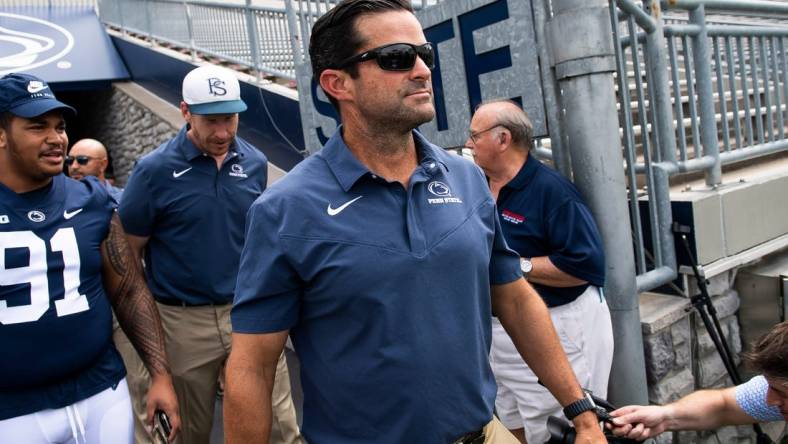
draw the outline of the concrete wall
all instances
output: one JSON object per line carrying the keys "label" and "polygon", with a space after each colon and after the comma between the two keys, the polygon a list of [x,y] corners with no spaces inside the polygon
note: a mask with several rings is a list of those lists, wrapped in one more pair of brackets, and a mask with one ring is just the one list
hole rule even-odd
{"label": "concrete wall", "polygon": [[136,160],[141,156],[175,135],[184,121],[177,109],[132,82],[121,82],[113,85],[112,90],[96,96],[97,100],[104,103],[98,103],[96,109],[103,109],[105,113],[94,113],[88,117],[93,120],[89,124],[93,131],[91,136],[103,142],[108,149],[112,163],[117,184],[122,187],[126,183],[129,174]]}

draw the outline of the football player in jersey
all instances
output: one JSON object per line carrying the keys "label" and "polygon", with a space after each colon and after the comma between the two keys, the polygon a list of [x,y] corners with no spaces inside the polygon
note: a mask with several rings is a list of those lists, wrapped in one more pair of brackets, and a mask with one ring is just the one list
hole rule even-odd
{"label": "football player in jersey", "polygon": [[62,174],[67,145],[64,114],[75,114],[74,109],[58,101],[45,81],[26,74],[11,74],[0,78],[0,349],[4,353],[0,370],[0,443],[132,443],[133,421],[123,363],[112,342],[111,306],[153,377],[148,396],[148,420],[152,424],[155,410],[165,411],[173,426],[171,441],[180,427],[177,399],[172,384],[158,311],[143,278],[139,259],[134,260],[115,210],[116,204],[102,184],[92,177],[78,182]]}

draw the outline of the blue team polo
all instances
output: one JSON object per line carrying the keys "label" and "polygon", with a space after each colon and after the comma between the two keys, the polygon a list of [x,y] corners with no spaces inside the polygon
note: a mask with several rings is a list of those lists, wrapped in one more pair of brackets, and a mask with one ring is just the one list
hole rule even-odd
{"label": "blue team polo", "polygon": [[414,131],[420,163],[413,173],[407,188],[374,175],[351,154],[338,131],[319,153],[304,160],[253,204],[247,220],[247,240],[242,254],[232,318],[234,332],[259,333],[289,330],[300,360],[304,400],[303,434],[307,441],[319,443],[398,443],[415,442],[446,443],[481,427],[492,418],[496,387],[488,359],[491,336],[490,285],[509,283],[521,277],[517,255],[506,247],[485,178],[476,166],[433,145]]}
{"label": "blue team polo", "polygon": [[[544,165],[530,154],[524,165],[515,177],[500,190],[497,202],[503,231],[507,244],[521,256],[527,258],[547,256],[556,267],[569,274],[599,287],[604,286],[605,264],[603,245],[593,217],[575,186],[560,174]],[[560,288],[531,283],[550,307],[559,306],[573,301],[585,291],[588,285]]]}
{"label": "blue team polo", "polygon": [[240,253],[243,245],[245,216],[250,206],[265,188],[267,177],[267,159],[261,152],[239,137],[235,138],[221,168],[217,169],[214,159],[198,150],[186,135],[188,124],[176,136],[139,160],[124,190],[119,212],[125,231],[130,234],[149,238],[145,253],[146,273],[149,286],[155,298],[161,301],[182,301],[189,305],[224,304],[232,301]]}

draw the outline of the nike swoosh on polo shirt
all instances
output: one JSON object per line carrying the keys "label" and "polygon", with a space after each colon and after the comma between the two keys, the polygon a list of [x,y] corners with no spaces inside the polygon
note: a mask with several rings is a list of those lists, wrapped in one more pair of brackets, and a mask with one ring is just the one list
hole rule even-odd
{"label": "nike swoosh on polo shirt", "polygon": [[186,169],[181,171],[173,171],[173,173],[172,173],[174,178],[177,178],[181,176],[191,170],[194,167],[190,167]]}
{"label": "nike swoosh on polo shirt", "polygon": [[334,216],[340,213],[341,212],[350,205],[356,201],[363,197],[363,195],[355,198],[347,202],[336,208],[332,208],[330,202],[327,208],[327,212],[329,216]]}

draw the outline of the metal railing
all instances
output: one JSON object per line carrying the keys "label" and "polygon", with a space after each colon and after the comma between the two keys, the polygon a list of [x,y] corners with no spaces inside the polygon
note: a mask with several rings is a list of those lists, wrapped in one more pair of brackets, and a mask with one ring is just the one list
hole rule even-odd
{"label": "metal railing", "polygon": [[82,8],[94,8],[96,4],[96,0],[2,0],[0,3],[0,9],[36,8],[48,8],[64,6]]}
{"label": "metal railing", "polygon": [[202,54],[225,60],[265,75],[272,75],[295,80],[294,59],[290,38],[300,39],[298,32],[291,32],[285,9],[254,6],[248,1],[243,5],[195,1],[161,0],[99,0],[100,19],[106,24],[156,41],[165,42],[188,50],[193,54]]}
{"label": "metal railing", "polygon": [[[296,79],[295,62],[308,53],[308,43],[311,27],[315,20],[336,4],[339,0],[283,0],[280,7],[255,6],[248,0],[241,4],[223,3],[195,0],[98,0],[100,19],[107,25],[157,41],[170,44],[187,50],[193,54],[203,54],[233,63],[265,75],[272,75],[291,80]],[[440,0],[415,0],[414,7],[418,9],[436,4]],[[18,0],[22,2],[37,1],[43,3],[55,1],[67,2],[71,0]],[[288,16],[288,10],[292,11],[292,16]]]}
{"label": "metal railing", "polygon": [[[618,99],[621,131],[625,154],[639,291],[647,290],[670,281],[677,271],[672,237],[669,186],[669,176],[685,172],[703,172],[709,187],[720,185],[722,165],[788,149],[785,133],[788,78],[785,48],[788,35],[788,4],[767,1],[675,0],[662,5],[668,18],[663,19],[659,11],[652,13],[649,2],[640,5],[631,0],[615,0],[611,5],[611,17],[616,45]],[[753,17],[769,16],[769,23],[742,24],[724,20],[706,20],[706,11],[744,13]],[[644,206],[650,231],[651,252],[646,249],[646,237],[641,210]]]}

